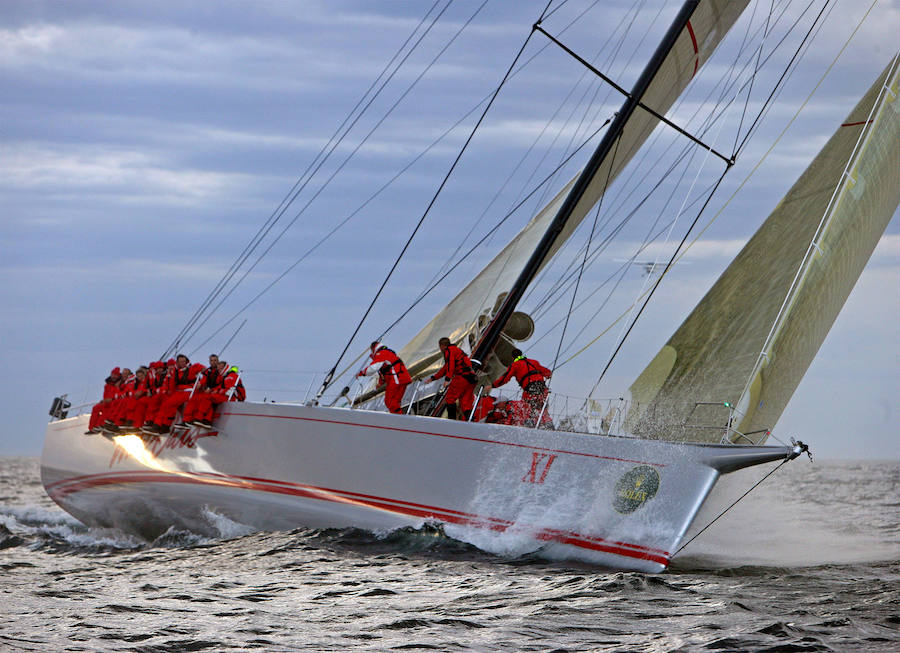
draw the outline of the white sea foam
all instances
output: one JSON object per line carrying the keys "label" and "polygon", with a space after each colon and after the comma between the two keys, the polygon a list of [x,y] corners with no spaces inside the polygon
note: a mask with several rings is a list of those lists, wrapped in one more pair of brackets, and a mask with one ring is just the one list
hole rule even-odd
{"label": "white sea foam", "polygon": [[225,539],[231,539],[241,537],[257,530],[244,524],[235,521],[223,515],[208,507],[204,507],[203,512],[203,516],[208,522],[218,533],[220,538]]}

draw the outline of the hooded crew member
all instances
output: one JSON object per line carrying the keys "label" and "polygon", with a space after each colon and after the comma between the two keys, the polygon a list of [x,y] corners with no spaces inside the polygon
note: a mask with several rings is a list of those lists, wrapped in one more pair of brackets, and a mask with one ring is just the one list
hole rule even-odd
{"label": "hooded crew member", "polygon": [[446,392],[444,398],[448,411],[448,418],[457,419],[457,401],[462,412],[460,418],[464,418],[474,405],[474,390],[476,378],[471,365],[471,361],[462,349],[452,344],[449,338],[444,337],[439,340],[439,346],[444,358],[444,364],[429,380],[434,381],[445,376]]}
{"label": "hooded crew member", "polygon": [[385,385],[384,401],[386,406],[391,413],[402,414],[401,404],[406,388],[411,382],[411,377],[405,365],[395,352],[378,341],[370,343],[371,358],[370,363],[356,375],[362,377],[378,374],[378,386]]}
{"label": "hooded crew member", "polygon": [[116,367],[111,370],[110,375],[106,378],[103,393],[103,399],[93,406],[90,420],[88,433],[94,433],[98,432],[105,419],[104,414],[104,410],[108,411],[109,405],[115,397],[118,389],[118,385],[122,380],[120,367]]}

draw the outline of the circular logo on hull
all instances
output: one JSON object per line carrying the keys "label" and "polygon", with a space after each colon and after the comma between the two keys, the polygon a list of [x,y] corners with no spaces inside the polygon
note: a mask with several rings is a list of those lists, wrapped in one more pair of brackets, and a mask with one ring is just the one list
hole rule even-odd
{"label": "circular logo on hull", "polygon": [[650,466],[643,465],[632,469],[622,476],[616,484],[613,505],[616,511],[625,514],[633,512],[642,506],[656,495],[659,487],[660,479],[659,474],[656,469]]}

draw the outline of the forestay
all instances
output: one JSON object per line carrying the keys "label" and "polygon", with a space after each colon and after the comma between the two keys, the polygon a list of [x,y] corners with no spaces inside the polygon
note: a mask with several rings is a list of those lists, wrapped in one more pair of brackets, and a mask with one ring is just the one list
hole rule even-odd
{"label": "forestay", "polygon": [[745,443],[762,443],[775,424],[825,338],[900,201],[900,102],[897,98],[900,69],[896,56],[757,232],[632,386],[633,409],[628,421],[634,433],[649,437],[715,442],[723,437],[723,426],[733,419],[728,438]]}

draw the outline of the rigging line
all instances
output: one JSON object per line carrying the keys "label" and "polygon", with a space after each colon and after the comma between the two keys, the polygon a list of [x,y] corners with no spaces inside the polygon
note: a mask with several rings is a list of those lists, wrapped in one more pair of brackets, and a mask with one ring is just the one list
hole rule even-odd
{"label": "rigging line", "polygon": [[[642,251],[648,247],[651,237],[654,243],[660,235],[667,231],[664,243],[667,242],[673,228],[679,216],[700,199],[688,202],[692,188],[688,192],[680,210],[676,213],[674,218],[658,232],[654,236],[654,231],[673,201],[682,181],[688,173],[689,164],[684,166],[677,182],[676,182],[645,236],[642,243],[638,249]],[[625,274],[629,271],[636,261],[638,255],[636,252],[623,267],[622,273],[604,302],[604,306],[625,278]],[[570,341],[566,348],[567,352],[573,348],[577,339],[588,326],[587,322]],[[659,265],[658,255],[653,264],[653,269]],[[648,281],[652,275],[648,274],[644,283]]]}
{"label": "rigging line", "polygon": [[410,313],[415,306],[431,292],[486,241],[542,187],[549,182],[559,169],[564,166],[587,145],[593,140],[606,123],[598,128],[586,140],[552,171],[525,197],[502,218],[477,242],[432,285],[425,291],[393,322],[383,331],[384,336],[401,321],[404,317]]}
{"label": "rigging line", "polygon": [[[787,37],[787,35],[791,33],[798,23],[802,16],[806,14],[809,9],[811,5],[810,3],[804,10],[801,15],[788,30],[787,34],[782,38],[769,55],[767,55],[765,61],[768,61],[774,54],[780,45],[784,42]],[[706,134],[708,130],[712,128],[722,115],[724,115],[725,111],[733,102],[734,97],[732,100],[727,103],[725,107],[723,107],[721,112],[714,118],[712,113],[708,119],[709,124],[700,131],[701,134]],[[550,300],[554,293],[558,290],[558,286],[551,289],[541,302],[539,302],[538,307],[540,307],[544,303]],[[571,279],[573,273],[571,264],[567,271],[563,274],[563,278],[567,279]],[[721,103],[727,95],[730,89],[726,87],[723,91],[719,101],[717,104]],[[748,81],[741,85],[735,96],[736,97],[750,82]],[[682,152],[682,156],[686,156],[689,150],[689,146],[685,146]],[[739,82],[736,77],[733,82],[725,86],[732,87]],[[778,22],[784,14],[783,10],[776,22]],[[673,166],[672,170],[673,168],[682,158],[678,158]],[[708,96],[709,98],[715,90],[713,89]],[[625,197],[622,201],[623,204],[627,199]],[[649,170],[644,179],[649,175]],[[595,340],[588,344],[591,344],[597,340]],[[533,310],[540,310],[537,308]],[[558,282],[561,283],[562,279]],[[759,48],[756,49],[759,51]],[[736,65],[736,63],[732,65]]]}
{"label": "rigging line", "polygon": [[472,130],[463,146],[422,215],[412,233],[391,268],[334,365],[327,375],[316,397],[317,401],[330,384],[337,367],[361,328],[377,300],[431,209],[456,167],[492,105],[528,44],[534,32],[533,28],[529,33],[487,105]]}
{"label": "rigging line", "polygon": [[723,516],[730,510],[740,501],[778,470],[785,464],[791,460],[791,458],[786,458],[758,481],[723,511],[674,552],[671,557],[675,556],[704,532],[714,523]]}
{"label": "rigging line", "polygon": [[[605,41],[593,59],[597,61],[618,32],[622,32],[605,61],[605,66],[610,69],[623,50],[642,8],[646,0],[641,0],[634,3]],[[597,106],[593,120],[597,120],[606,103],[612,94],[612,89],[597,82],[592,101],[588,102],[578,126],[573,132],[568,144],[562,155],[577,143],[581,130],[590,128],[585,126],[592,104]],[[621,67],[623,73],[633,61],[645,39],[662,12],[662,6],[635,45],[633,50]],[[534,214],[547,204],[547,197],[551,188],[548,184],[545,192],[536,204]],[[526,290],[523,300],[530,298],[539,281],[536,277],[535,283]],[[595,82],[590,82],[582,95],[580,103],[584,101]],[[595,2],[580,14],[579,19],[599,3]],[[598,96],[605,87],[606,93],[601,102],[597,102]],[[579,84],[590,72],[585,68],[579,80]],[[576,105],[570,114],[570,122],[578,107]],[[546,268],[539,273],[538,277],[543,280]],[[541,50],[548,48],[552,43],[547,43]],[[549,148],[544,159],[550,156]],[[561,136],[564,128],[560,128],[559,135]]]}
{"label": "rigging line", "polygon": [[[670,223],[666,223],[627,260],[623,263],[588,295],[582,301],[576,310],[581,308],[585,303],[614,278],[618,275],[619,279],[590,319],[588,323],[597,317],[606,305],[627,271],[639,255],[659,238],[669,226]],[[583,352],[603,336],[616,324],[626,316],[642,297],[639,296],[604,330],[572,356],[556,366],[558,370]],[[544,333],[535,340],[535,344],[541,341],[562,322],[562,317]],[[600,244],[591,256],[594,257],[612,241],[610,236],[604,242]],[[698,202],[700,197],[688,204],[688,209]],[[588,326],[586,324],[575,337],[580,336]],[[703,192],[710,192],[713,186],[711,185]]]}
{"label": "rigging line", "polygon": [[[772,153],[830,73],[876,4],[877,0],[873,0],[871,4],[822,75],[770,146],[719,209],[701,229],[686,247],[679,253],[673,263],[676,263],[696,244],[703,235],[717,220]],[[562,363],[563,365],[580,355],[610,330],[615,322],[571,357]],[[623,313],[616,321],[620,320],[624,315]]]}
{"label": "rigging line", "polygon": [[[588,101],[583,111],[581,119],[560,156],[564,159],[578,141],[581,130],[589,130],[591,126],[586,126],[586,121],[595,122],[612,91],[608,89],[602,103],[596,103],[597,97],[604,87],[597,83],[592,100]],[[607,59],[607,65],[611,66],[623,48],[628,34],[634,25],[640,8],[643,4],[643,0],[634,5],[630,11],[631,19],[626,22],[629,14],[627,12],[613,32],[600,47],[594,58],[598,60],[617,32],[621,31],[621,35]],[[585,102],[595,82],[590,80],[577,104],[573,107],[565,124],[561,126],[552,142],[547,148],[544,155],[535,167],[534,172],[523,185],[523,190],[530,184],[531,180],[543,164],[549,157],[556,142],[562,135],[578,110]],[[509,256],[497,276],[497,280],[487,288],[481,301],[483,306],[496,292],[499,277],[512,259],[513,251]],[[536,279],[525,292],[523,302],[531,297],[540,282],[549,272],[549,267],[545,267],[538,274]],[[551,186],[546,184],[540,198],[536,201],[532,215],[537,215],[546,205]],[[573,95],[576,89],[588,75],[588,71],[584,69],[579,79],[563,102],[563,104]],[[596,1],[579,14],[578,18],[582,17],[599,3]],[[623,65],[623,70],[632,62],[638,47]],[[593,118],[589,118],[591,106],[597,105]],[[605,121],[601,127],[611,123],[612,117]],[[567,242],[562,245],[562,249],[567,248],[570,244]],[[558,166],[554,179],[563,166]],[[660,10],[654,18],[653,24],[659,16]],[[642,43],[647,33],[638,43]],[[545,45],[541,51],[549,46]],[[599,133],[595,129],[594,134]]]}
{"label": "rigging line", "polygon": [[[704,143],[681,127],[639,100],[636,105],[649,113],[658,120],[664,123],[721,159],[729,165],[733,165],[734,160],[719,152],[714,148]],[[537,30],[543,33],[552,41],[596,75],[605,81],[622,94],[630,98],[631,96],[628,92],[569,48],[539,26],[538,25]]]}
{"label": "rigging line", "polygon": [[597,205],[592,226],[585,249],[585,256],[583,261],[572,293],[572,297],[570,305],[561,334],[551,370],[555,371],[557,362],[559,357],[566,331],[573,308],[591,244],[596,228],[597,223],[602,207],[604,197],[609,184],[615,160],[621,140],[621,133],[616,140],[616,145],[612,153],[606,179],[604,185],[603,192]]}
{"label": "rigging line", "polygon": [[[490,209],[513,178],[515,174],[524,164],[528,157],[549,127],[575,89],[573,88],[569,95],[564,99],[525,153],[520,159],[507,178],[497,191],[492,199],[451,254],[447,258],[440,268],[425,285],[427,289],[444,271],[458,253],[487,214]],[[537,173],[546,155],[535,167],[528,179],[523,183],[519,193],[519,198],[530,185],[533,178]],[[593,4],[585,9],[568,23],[561,31],[566,31],[601,0],[594,0]],[[541,53],[547,47],[545,46],[534,55],[528,59],[517,69],[512,73],[511,78],[523,69]],[[466,117],[490,97],[489,93],[480,103],[466,114]],[[566,3],[569,0],[564,0],[564,2],[542,19],[545,19]]]}
{"label": "rigging line", "polygon": [[[469,19],[454,35],[441,50],[413,81],[382,117],[376,123],[359,143],[331,174],[293,218],[258,257],[254,263],[245,271],[243,275],[207,315],[199,325],[195,327],[188,339],[193,338],[203,326],[222,305],[279,241],[349,162],[412,90],[481,10],[489,0],[485,0],[482,4]],[[324,162],[323,160],[313,174],[319,170]],[[433,22],[429,29],[434,26]]]}
{"label": "rigging line", "polygon": [[783,80],[795,62],[803,46],[809,38],[827,8],[832,0],[826,0],[812,24],[793,55],[764,103],[762,108],[748,129],[747,133],[735,152],[735,157],[742,150],[774,96],[779,89]]}
{"label": "rigging line", "polygon": [[[660,285],[691,232],[696,225],[718,188],[733,166],[726,166],[716,183],[682,238],[659,277],[648,293],[646,298],[625,332],[621,337],[618,344],[609,359],[589,395],[590,397],[597,388],[645,309],[656,290]],[[691,188],[695,186],[708,157],[710,153],[708,149],[704,161],[699,167]],[[684,203],[688,201],[690,194],[690,189],[685,197],[682,207],[676,215],[675,220],[685,211]],[[724,125],[724,120],[719,127],[719,131],[713,141],[717,141]],[[669,233],[674,226],[674,221]]]}
{"label": "rigging line", "polygon": [[241,330],[247,322],[246,318],[241,324],[235,331],[231,337],[219,351],[219,356],[221,356],[225,351]]}
{"label": "rigging line", "polygon": [[[760,69],[760,62],[766,38],[768,35],[769,24],[774,11],[775,0],[771,0],[770,9],[769,13],[767,17],[762,41],[757,51],[757,59],[755,67],[750,79],[750,83],[738,127],[735,133],[735,141],[733,147],[733,151],[737,149],[738,142],[740,138],[740,135],[750,102],[752,93],[753,82]],[[754,14],[757,5],[754,3]]]}
{"label": "rigging line", "polygon": [[[440,142],[460,124],[473,113],[485,102],[492,96],[489,93],[471,109],[434,141],[429,146],[413,159],[392,178],[374,193],[368,199],[346,218],[321,239],[303,255],[277,277],[274,281],[269,284],[225,323],[226,326],[235,320],[243,311],[247,310],[250,306],[288,274],[292,270],[309,255],[343,226],[354,216],[373,200],[384,190],[388,187],[417,161]],[[512,73],[511,77],[517,74],[526,67],[544,51],[549,45],[544,45],[537,52],[526,60]],[[596,5],[600,0],[595,0],[594,4],[584,10],[562,29],[560,33],[565,33],[582,16],[592,7]],[[422,298],[434,288],[429,288],[421,296]],[[201,347],[212,338],[209,338],[199,346]],[[424,17],[419,26],[424,22]],[[412,37],[412,33],[407,41]],[[594,132],[595,135],[599,129]],[[417,28],[413,34],[419,29]]]}
{"label": "rigging line", "polygon": [[[610,282],[613,278],[618,277],[604,300],[573,338],[563,353],[568,352],[574,346],[575,342],[605,307],[624,279],[625,275],[639,255],[652,244],[656,242],[661,235],[674,224],[674,218],[661,227],[655,234],[651,233],[639,247],[635,253],[582,300],[576,310],[580,309],[592,297]],[[597,341],[634,308],[644,294],[640,294],[612,324],[573,355],[558,365],[557,369],[568,363]],[[636,207],[597,248],[590,256],[594,260],[610,244],[617,233],[640,207]],[[683,208],[688,209],[692,207],[708,192],[710,192],[714,185],[710,185],[696,198]],[[534,342],[539,342],[562,322],[561,318],[541,336]],[[558,297],[545,309],[544,314],[556,303]],[[666,172],[657,184],[657,188],[669,173]],[[570,279],[566,282],[566,286],[571,285],[571,274]],[[655,192],[656,188],[650,193]]]}
{"label": "rigging line", "polygon": [[[289,205],[294,201],[291,197],[297,188],[329,146],[334,142],[340,132],[399,56],[441,0],[436,0],[369,87],[360,98],[313,160],[307,167],[270,216],[257,232],[207,298],[190,319],[187,324],[178,335],[163,357],[166,357],[221,291],[284,213]],[[360,117],[371,104],[372,100],[380,94],[384,87],[384,84],[360,112]],[[337,141],[338,145],[353,126],[352,124]],[[334,149],[323,156],[326,160]]]}
{"label": "rigging line", "polygon": [[594,386],[589,394],[589,397],[594,392],[603,378],[646,307],[668,271],[671,267],[678,253],[681,249],[705,209],[728,172],[731,168],[727,168],[720,176],[713,189],[702,206],[670,259],[661,273],[655,284],[651,288],[647,294],[647,296],[627,330],[623,335],[614,351],[611,355]]}
{"label": "rigging line", "polygon": [[[563,279],[570,278],[575,264],[572,262],[562,274],[561,277],[536,305],[538,307],[533,310],[539,310],[540,306],[550,300],[559,288],[559,284],[564,283]],[[640,162],[646,160],[655,142],[659,140],[661,136],[661,132],[657,132],[652,143],[642,149],[641,159],[634,165],[632,174],[630,173],[629,178],[621,182],[625,185],[631,185],[629,179],[634,177],[637,171],[640,167]],[[629,199],[641,185],[640,181],[632,186],[633,190],[629,192],[627,196],[619,200],[619,207],[615,207],[607,213],[614,215]],[[694,118],[699,114],[702,105],[698,105],[688,122]],[[681,152],[684,157],[690,150],[690,145],[686,144]],[[664,156],[675,144],[674,140],[666,149],[661,156]],[[715,87],[707,94],[707,101],[710,99],[715,91]],[[644,175],[642,181],[647,179],[653,170],[648,170]],[[530,297],[537,285],[533,285],[525,299]],[[684,96],[682,96],[676,105],[676,110],[684,100]],[[549,267],[541,274],[542,278],[548,273]],[[723,90],[722,99],[727,95],[727,88]],[[659,12],[653,20],[654,23],[659,16]],[[712,112],[714,113],[717,107],[713,107]],[[721,102],[721,98],[716,104],[717,105]],[[673,166],[677,165],[679,158]],[[715,85],[722,83],[721,80]]]}
{"label": "rigging line", "polygon": [[[591,263],[595,261],[600,252],[607,247],[615,237],[653,195],[667,178],[681,163],[690,152],[692,145],[686,144],[667,170],[661,174],[650,189],[616,226],[610,232],[590,255]],[[569,264],[554,285],[534,307],[531,312],[541,311],[543,315],[555,304],[560,292],[566,292],[562,288],[570,283],[575,273],[574,264]],[[647,180],[650,175],[649,170],[640,181],[638,185]],[[609,212],[611,218],[617,209]]]}
{"label": "rigging line", "polygon": [[[348,216],[338,225],[311,247],[297,260],[264,288],[222,325],[223,326],[197,348],[201,348],[225,327],[236,319],[288,274],[341,227],[361,210],[389,185],[443,138],[443,136],[437,139],[430,147],[421,153],[413,160],[391,180],[387,182],[361,206]],[[512,216],[522,205],[536,193],[543,184],[547,183],[555,172],[554,170],[516,206],[508,213],[459,260],[441,277],[430,287],[422,293],[416,301],[405,311],[402,316],[388,327],[379,339],[383,337],[423,299],[472,254]],[[564,165],[595,137],[602,127],[601,126],[576,150],[564,161],[560,165]],[[445,132],[445,135],[466,118],[464,117]]]}
{"label": "rigging line", "polygon": [[[829,65],[790,119],[770,146],[719,209],[701,229],[688,245],[678,254],[674,261],[676,263],[696,244],[703,235],[718,219],[766,160],[780,142],[830,73],[876,4],[877,0],[873,0],[869,7],[857,24]],[[608,328],[561,364],[565,364],[581,354],[585,351],[614,326],[615,322],[608,327]],[[624,315],[623,313],[616,321],[620,320]]]}
{"label": "rigging line", "polygon": [[[612,53],[607,57],[605,65],[609,69],[623,48],[628,34],[632,29],[641,9],[645,3],[643,1],[633,4],[631,17]],[[630,55],[622,65],[623,72],[630,66],[648,35],[664,10],[661,4],[659,9],[638,41]],[[594,121],[597,117],[612,93],[612,89],[598,82],[590,104],[597,105]],[[532,297],[551,271],[551,266],[546,266],[538,274],[523,296],[522,303],[530,301]],[[594,58],[596,62],[613,36],[610,36]],[[561,256],[563,251],[570,247],[571,238],[563,244],[557,256]],[[602,88],[606,88],[606,94],[601,102],[597,101]],[[624,17],[614,33],[619,31],[625,22]],[[577,136],[576,132],[570,141],[569,148],[574,143]],[[581,250],[579,249],[570,265],[570,270]],[[589,71],[584,68],[581,79],[588,75]],[[603,222],[604,226],[612,218],[609,218]],[[584,118],[578,128],[582,128]],[[583,97],[587,95],[586,89]],[[548,292],[552,294],[552,289]]]}

